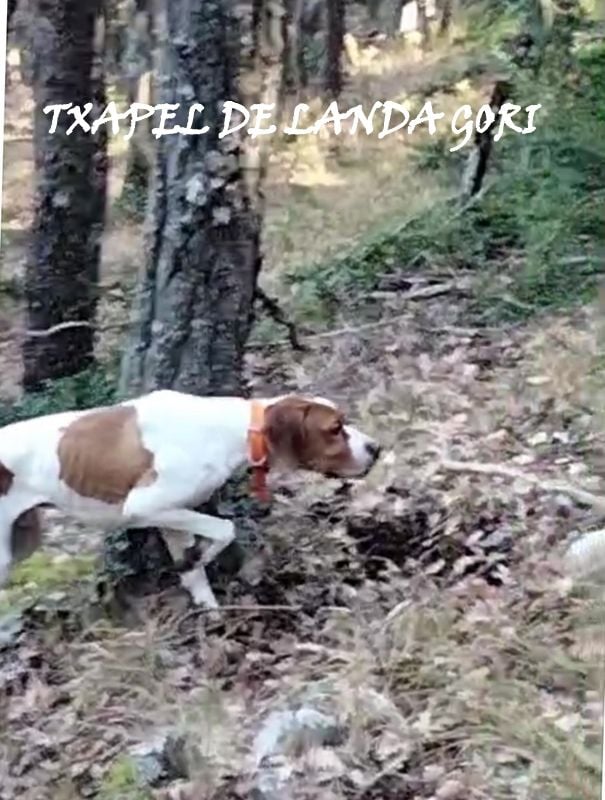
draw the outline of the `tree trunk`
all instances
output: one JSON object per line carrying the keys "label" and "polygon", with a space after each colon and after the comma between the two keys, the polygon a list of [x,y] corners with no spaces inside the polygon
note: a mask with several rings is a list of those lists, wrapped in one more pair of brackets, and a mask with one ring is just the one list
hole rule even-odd
{"label": "tree trunk", "polygon": [[427,0],[417,0],[418,22],[418,29],[422,37],[422,46],[427,50],[431,45],[431,32],[427,9]]}
{"label": "tree trunk", "polygon": [[7,35],[10,31],[10,27],[13,15],[16,9],[17,5],[17,0],[8,0],[7,11]]}
{"label": "tree trunk", "polygon": [[475,131],[474,146],[468,157],[462,180],[462,199],[464,203],[480,192],[486,172],[493,144],[493,132],[497,125],[497,115],[500,109],[510,94],[510,87],[506,81],[498,81],[494,86],[490,100],[490,106],[494,115],[494,120],[483,132]]}
{"label": "tree trunk", "polygon": [[104,85],[101,59],[95,56],[95,27],[100,11],[100,0],[37,0],[35,11],[35,30],[34,98],[35,102],[34,138],[36,176],[36,203],[26,275],[27,328],[34,331],[45,330],[64,321],[82,321],[82,327],[65,328],[46,336],[28,336],[23,344],[24,386],[27,390],[39,390],[43,381],[78,373],[93,362],[94,329],[100,250],[100,237],[103,229],[106,198],[106,133],[100,132],[95,137],[79,128],[65,135],[74,118],[61,113],[55,134],[49,133],[50,118],[41,111],[46,105],[70,102],[82,106],[94,99],[96,105],[104,105]]}
{"label": "tree trunk", "polygon": [[445,37],[449,36],[453,15],[453,4],[454,0],[442,0],[441,7],[441,13],[438,33],[440,37]]}
{"label": "tree trunk", "polygon": [[[242,176],[239,142],[235,135],[217,138],[223,123],[222,102],[236,97],[237,54],[238,38],[227,0],[164,0],[157,30],[161,31],[158,99],[159,103],[182,103],[176,119],[167,124],[187,126],[187,110],[193,98],[204,98],[203,123],[211,127],[205,135],[163,136],[157,140],[151,203],[148,216],[148,241],[146,261],[137,291],[131,340],[123,362],[121,392],[127,396],[161,387],[168,387],[197,394],[236,394],[241,392],[244,349],[251,323],[259,253],[259,219],[250,206]],[[194,127],[201,127],[200,115],[195,116]]]}
{"label": "tree trunk", "polygon": [[342,63],[342,55],[344,43],[345,25],[345,7],[344,0],[327,0],[327,37],[326,60],[324,86],[327,93],[331,98],[337,98],[340,94],[343,86]]}
{"label": "tree trunk", "polygon": [[[225,120],[220,112],[224,100],[237,100],[236,81],[239,40],[228,0],[161,0],[157,30],[165,36],[158,46],[158,103],[181,103],[185,108],[168,126],[187,125],[187,108],[195,97],[204,100],[204,118],[197,116],[192,127],[210,126],[207,134],[166,136],[158,138],[147,221],[148,241],[145,266],[139,279],[130,344],[123,359],[120,393],[127,397],[158,388],[170,388],[202,395],[243,394],[243,365],[244,349],[252,321],[257,274],[260,268],[260,214],[252,206],[240,162],[240,144],[235,134],[217,138]],[[115,591],[127,599],[129,594],[148,594],[164,587],[172,563],[162,539],[154,531],[124,531],[107,542],[105,551],[106,569]],[[253,531],[256,517],[266,509],[254,509],[242,484],[227,486],[222,505],[216,498],[202,510],[213,514],[212,506],[219,502],[218,513],[238,519],[238,531]],[[232,573],[241,564],[242,546],[234,542],[212,566]],[[144,537],[150,552],[143,560],[136,558],[139,537]]]}
{"label": "tree trunk", "polygon": [[262,31],[262,27],[264,15],[264,0],[252,0],[252,21],[251,25],[252,47],[252,56],[254,69],[258,66],[258,61],[261,45]]}
{"label": "tree trunk", "polygon": [[[149,0],[129,0],[123,8],[125,20],[124,48],[119,61],[119,70],[120,82],[125,87],[126,103],[129,107],[136,102],[153,106],[152,71],[153,67],[154,37],[152,27],[152,15]],[[129,141],[123,185],[119,200],[121,210],[137,219],[142,219],[146,208],[151,169],[153,160],[152,118],[147,118],[138,122],[132,136]]]}

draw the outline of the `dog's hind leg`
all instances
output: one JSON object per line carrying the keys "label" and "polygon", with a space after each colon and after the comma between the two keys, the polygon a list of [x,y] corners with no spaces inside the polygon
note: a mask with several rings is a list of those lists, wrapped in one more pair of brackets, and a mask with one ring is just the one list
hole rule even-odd
{"label": "dog's hind leg", "polygon": [[0,589],[6,584],[11,570],[15,563],[26,559],[37,549],[41,542],[42,532],[39,511],[33,498],[24,496],[16,497],[0,498]]}
{"label": "dog's hind leg", "polygon": [[2,506],[2,502],[0,500],[0,589],[4,587],[8,579],[13,559],[12,544],[12,527],[13,519]]}
{"label": "dog's hind leg", "polygon": [[12,556],[15,563],[26,559],[36,551],[40,545],[42,540],[42,528],[39,508],[35,507],[23,511],[13,522],[11,528],[11,538]]}

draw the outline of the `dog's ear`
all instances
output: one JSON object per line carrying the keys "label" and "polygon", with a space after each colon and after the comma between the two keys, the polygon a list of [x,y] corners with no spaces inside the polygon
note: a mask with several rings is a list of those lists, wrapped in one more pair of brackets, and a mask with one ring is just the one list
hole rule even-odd
{"label": "dog's ear", "polygon": [[303,461],[307,440],[307,433],[305,424],[307,415],[311,407],[311,402],[299,398],[294,397],[283,399],[268,407],[265,414],[264,430],[270,455],[279,460],[292,465],[298,465]]}

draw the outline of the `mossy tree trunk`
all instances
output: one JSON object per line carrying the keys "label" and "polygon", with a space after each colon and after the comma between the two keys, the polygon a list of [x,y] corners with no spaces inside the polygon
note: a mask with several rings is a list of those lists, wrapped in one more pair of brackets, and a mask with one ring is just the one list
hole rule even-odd
{"label": "mossy tree trunk", "polygon": [[[181,104],[178,117],[169,124],[187,126],[187,110],[194,98],[204,98],[204,121],[211,129],[204,135],[168,135],[157,140],[151,201],[148,217],[146,259],[136,294],[131,338],[123,363],[121,389],[127,396],[165,386],[198,394],[237,393],[241,391],[244,348],[250,330],[259,251],[259,221],[249,202],[241,169],[238,136],[217,137],[223,125],[222,103],[237,96],[236,85],[238,38],[227,0],[165,0],[157,29],[164,32],[160,47],[157,102]],[[200,115],[195,116],[194,127],[200,127]]]}
{"label": "mossy tree trunk", "polygon": [[69,102],[82,106],[93,100],[99,108],[105,104],[102,61],[94,48],[101,7],[100,0],[36,0],[33,19],[34,55],[34,97],[35,103],[34,142],[36,175],[34,219],[26,271],[27,330],[44,331],[65,321],[79,321],[81,326],[61,329],[51,335],[26,337],[23,347],[24,387],[29,390],[39,389],[43,381],[77,373],[92,364],[101,236],[105,216],[107,160],[104,129],[94,136],[78,128],[66,136],[74,118],[61,113],[55,133],[49,133],[50,117],[42,112],[49,105]]}

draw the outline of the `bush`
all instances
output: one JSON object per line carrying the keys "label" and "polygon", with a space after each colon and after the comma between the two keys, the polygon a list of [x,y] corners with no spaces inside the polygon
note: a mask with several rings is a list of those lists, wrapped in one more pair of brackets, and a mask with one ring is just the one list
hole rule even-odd
{"label": "bush", "polygon": [[36,393],[26,394],[14,404],[0,406],[0,427],[19,421],[38,416],[70,410],[86,409],[115,402],[117,395],[115,374],[97,367],[84,371],[74,376],[47,382],[44,390]]}

